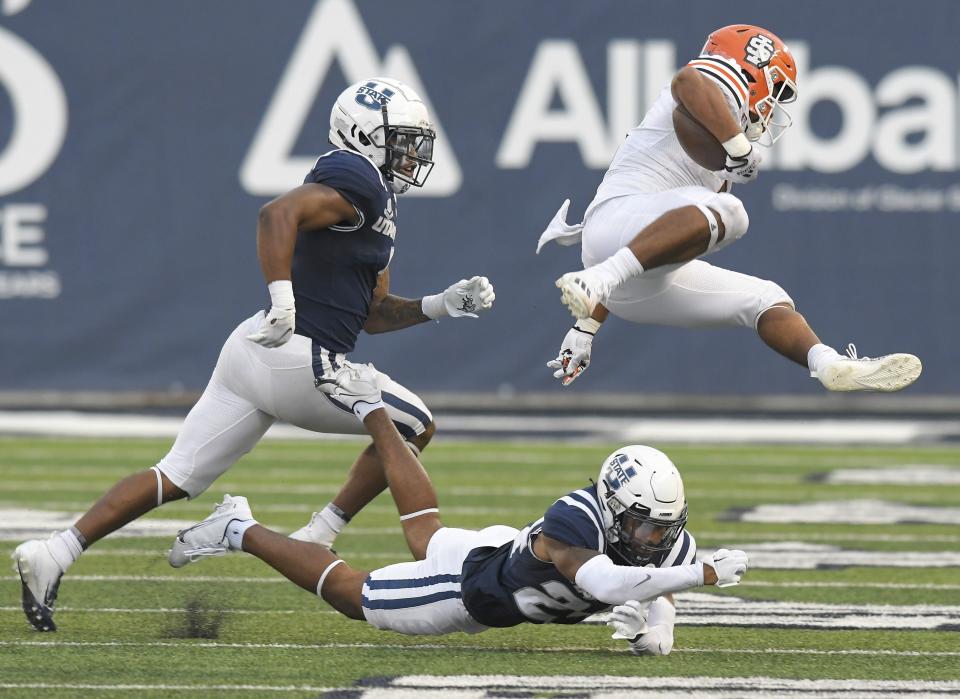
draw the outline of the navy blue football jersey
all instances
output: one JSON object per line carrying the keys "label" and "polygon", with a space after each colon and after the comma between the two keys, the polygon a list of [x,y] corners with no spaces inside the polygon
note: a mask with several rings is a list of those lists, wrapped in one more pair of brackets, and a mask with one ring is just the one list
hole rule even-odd
{"label": "navy blue football jersey", "polygon": [[313,340],[315,348],[321,347],[332,352],[345,354],[351,352],[366,319],[379,273],[387,267],[393,255],[396,217],[396,197],[372,161],[358,153],[340,149],[321,155],[303,182],[324,184],[338,191],[355,209],[358,219],[357,224],[339,225],[320,230],[303,231],[298,234],[292,264],[292,281],[297,313],[295,332]]}
{"label": "navy blue football jersey", "polygon": [[[526,622],[573,624],[595,613],[609,609],[610,605],[596,600],[562,575],[553,563],[540,560],[533,554],[533,541],[541,534],[570,545],[606,553],[607,549],[595,485],[571,493],[557,500],[540,519],[521,530],[514,540],[498,548],[488,547],[475,549],[469,553],[462,568],[461,585],[463,602],[472,617],[482,624],[493,627],[507,627]],[[695,560],[696,548],[694,537],[684,530],[674,546],[656,566],[663,567],[689,564]]]}

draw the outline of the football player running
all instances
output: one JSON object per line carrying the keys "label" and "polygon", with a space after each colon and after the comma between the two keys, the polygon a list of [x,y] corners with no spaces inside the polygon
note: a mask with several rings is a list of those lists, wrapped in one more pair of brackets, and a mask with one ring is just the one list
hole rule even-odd
{"label": "football player running", "polygon": [[202,558],[242,550],[261,559],[296,584],[320,596],[343,615],[403,634],[477,633],[491,627],[508,627],[527,622],[572,624],[612,608],[609,624],[615,629],[614,638],[626,640],[635,654],[667,655],[673,647],[675,611],[672,593],[703,585],[737,585],[748,564],[745,552],[721,550],[697,563],[695,538],[686,530],[687,506],[680,474],[666,455],[648,446],[624,446],[603,461],[597,484],[561,496],[540,519],[519,530],[498,524],[478,531],[446,527],[439,520],[437,498],[427,473],[402,440],[388,414],[375,370],[368,366],[343,367],[326,387],[340,403],[351,406],[374,439],[414,562],[397,563],[369,572],[351,567],[328,548],[295,540],[258,525],[245,498],[227,496],[208,518],[178,534],[168,557],[176,568]]}
{"label": "football player running", "polygon": [[[353,350],[359,331],[381,334],[444,317],[473,317],[492,306],[495,292],[485,276],[458,281],[442,292],[413,300],[389,294],[389,263],[393,255],[397,212],[396,195],[424,184],[434,164],[432,158],[435,133],[423,101],[411,87],[390,78],[373,78],[348,87],[337,99],[331,113],[329,140],[336,148],[320,157],[301,185],[261,207],[257,231],[258,254],[271,298],[270,312],[260,312],[241,323],[225,342],[209,384],[187,417],[171,450],[157,465],[121,480],[70,528],[47,539],[26,541],[12,553],[22,584],[22,605],[30,623],[39,631],[55,631],[54,606],[61,577],[89,545],[166,502],[198,495],[256,444],[277,419],[320,433],[364,433],[347,404],[324,392],[334,373],[352,365],[346,355]],[[339,495],[294,536],[329,547],[347,521],[387,486],[380,456],[371,445],[358,456]],[[418,452],[427,446],[435,429],[430,411],[419,397],[383,373],[375,374],[386,417],[403,436],[405,448]]]}
{"label": "football player running", "polygon": [[[568,246],[582,241],[583,271],[567,273],[557,280],[563,301],[578,320],[563,340],[557,358],[548,363],[564,386],[570,384],[589,366],[593,339],[609,313],[634,323],[692,327],[750,326],[775,351],[808,369],[829,391],[897,391],[913,383],[921,373],[921,361],[911,354],[893,354],[876,358],[859,357],[851,344],[845,357],[820,341],[785,291],[774,282],[715,267],[699,258],[735,242],[747,232],[749,220],[741,200],[729,193],[731,183],[749,183],[757,178],[762,157],[758,145],[771,146],[792,122],[783,104],[795,101],[798,92],[796,63],[787,46],[769,30],[749,25],[730,25],[709,35],[700,56],[683,67],[619,148],[580,225],[566,224],[567,200],[541,237],[537,250],[552,239]],[[674,129],[671,115],[680,105],[721,143],[726,152],[725,168],[716,172],[704,169],[683,151]]]}

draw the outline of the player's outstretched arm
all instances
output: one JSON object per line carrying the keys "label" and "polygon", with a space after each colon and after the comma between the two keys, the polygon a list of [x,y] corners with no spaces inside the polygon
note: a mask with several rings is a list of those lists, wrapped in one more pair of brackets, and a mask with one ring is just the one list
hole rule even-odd
{"label": "player's outstretched arm", "polygon": [[728,586],[738,584],[747,567],[747,555],[741,551],[720,550],[702,562],[665,568],[641,568],[615,564],[609,557],[594,550],[569,545],[551,538],[541,535],[550,559],[563,575],[598,600],[613,605],[621,605],[630,600],[652,600],[662,595],[705,585]]}
{"label": "player's outstretched arm", "polygon": [[477,276],[457,282],[442,292],[419,299],[408,299],[388,294],[389,273],[387,269],[381,275],[363,328],[369,333],[389,332],[432,320],[438,320],[443,317],[477,317],[477,313],[491,308],[495,299],[493,286],[486,277]]}

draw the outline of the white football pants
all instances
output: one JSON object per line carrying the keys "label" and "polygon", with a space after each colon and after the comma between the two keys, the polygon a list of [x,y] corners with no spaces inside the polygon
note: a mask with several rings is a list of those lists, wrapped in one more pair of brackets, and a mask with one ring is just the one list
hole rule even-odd
{"label": "white football pants", "polygon": [[[237,326],[223,346],[215,370],[203,394],[187,416],[171,450],[158,464],[159,470],[192,499],[200,494],[241,457],[253,448],[277,418],[314,432],[341,434],[366,434],[365,429],[350,409],[316,390],[314,381],[312,340],[296,333],[283,347],[266,348],[247,340],[246,336],[255,332],[264,316],[262,311]],[[423,433],[432,420],[431,414],[420,398],[380,372],[379,383],[388,412],[399,431],[408,440]],[[337,366],[349,363],[344,356],[323,351],[324,368],[330,360]]]}
{"label": "white football pants", "polygon": [[[716,267],[698,259],[681,264],[667,265],[647,271],[618,287],[605,305],[616,316],[635,323],[688,327],[745,326],[755,328],[760,315],[774,305],[785,303],[795,305],[789,295],[774,282]],[[630,242],[640,231],[669,210],[696,204],[710,205],[710,199],[719,195],[703,187],[687,187],[658,193],[629,195],[603,201],[587,210],[582,237],[582,261],[585,268],[602,262]]]}

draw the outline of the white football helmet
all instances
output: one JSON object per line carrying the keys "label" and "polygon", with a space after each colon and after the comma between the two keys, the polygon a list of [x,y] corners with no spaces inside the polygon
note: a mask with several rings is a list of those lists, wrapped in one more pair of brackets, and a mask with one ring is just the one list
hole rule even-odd
{"label": "white football helmet", "polygon": [[422,187],[433,167],[433,146],[436,135],[425,106],[419,95],[406,84],[391,78],[371,78],[352,85],[342,92],[331,109],[329,140],[334,146],[358,152],[370,158],[381,171],[395,193],[403,193],[412,186]]}
{"label": "white football helmet", "polygon": [[597,486],[598,496],[605,532],[611,550],[629,565],[644,566],[650,563],[658,564],[671,549],[684,529],[687,518],[687,507],[682,479],[674,464],[663,452],[648,446],[631,445],[620,448],[605,459],[600,471]]}

